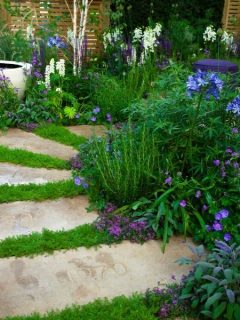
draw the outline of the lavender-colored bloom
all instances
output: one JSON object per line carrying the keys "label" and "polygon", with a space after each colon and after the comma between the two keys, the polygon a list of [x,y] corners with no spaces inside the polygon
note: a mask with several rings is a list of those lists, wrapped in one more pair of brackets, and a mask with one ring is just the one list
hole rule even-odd
{"label": "lavender-colored bloom", "polygon": [[109,233],[114,236],[117,237],[119,237],[121,233],[121,229],[118,225],[114,225],[109,228]]}
{"label": "lavender-colored bloom", "polygon": [[80,114],[78,112],[75,116],[76,119],[79,119],[80,118]]}
{"label": "lavender-colored bloom", "polygon": [[48,40],[47,45],[50,47],[55,47],[60,48],[62,49],[67,47],[66,43],[57,35],[56,35],[52,37],[49,37]]}
{"label": "lavender-colored bloom", "polygon": [[212,227],[210,225],[206,225],[206,229],[208,232],[212,231]]}
{"label": "lavender-colored bloom", "polygon": [[93,116],[93,118],[92,116],[90,120],[93,122],[96,122],[97,119],[96,116]]}
{"label": "lavender-colored bloom", "polygon": [[226,166],[229,166],[231,162],[230,160],[226,160],[225,163]]}
{"label": "lavender-colored bloom", "polygon": [[187,204],[186,200],[181,200],[179,203],[180,206],[184,208],[185,206],[186,208]]}
{"label": "lavender-colored bloom", "polygon": [[239,166],[238,162],[234,162],[233,165],[234,168],[237,169],[239,168]]}
{"label": "lavender-colored bloom", "polygon": [[215,220],[221,221],[222,220],[222,216],[220,212],[219,211],[216,215],[215,213]]}
{"label": "lavender-colored bloom", "polygon": [[108,122],[112,122],[112,117],[110,113],[107,113],[106,115],[106,119]]}
{"label": "lavender-colored bloom", "polygon": [[208,209],[208,207],[205,203],[202,208],[203,211],[207,211]]}
{"label": "lavender-colored bloom", "polygon": [[106,204],[104,210],[104,212],[109,213],[110,213],[116,210],[117,208],[117,206],[112,203],[110,203],[110,202]]}
{"label": "lavender-colored bloom", "polygon": [[230,153],[231,154],[233,152],[231,148],[228,147],[226,150],[226,153]]}
{"label": "lavender-colored bloom", "polygon": [[94,108],[92,112],[94,113],[92,114],[96,114],[95,115],[99,113],[101,111],[100,106],[99,108],[98,106]]}
{"label": "lavender-colored bloom", "polygon": [[81,185],[81,181],[80,177],[75,177],[74,181],[75,185],[80,186]]}
{"label": "lavender-colored bloom", "polygon": [[224,240],[226,241],[230,241],[231,239],[232,238],[230,233],[226,233],[225,235],[224,233]]}
{"label": "lavender-colored bloom", "polygon": [[166,178],[164,183],[166,184],[171,185],[172,181],[172,177],[168,176],[170,177]]}
{"label": "lavender-colored bloom", "polygon": [[87,182],[83,180],[81,184],[81,185],[84,189],[88,189],[89,187],[89,186]]}
{"label": "lavender-colored bloom", "polygon": [[222,230],[222,226],[220,222],[216,221],[215,220],[212,226],[213,230],[216,231],[221,231]]}
{"label": "lavender-colored bloom", "polygon": [[73,157],[70,159],[70,164],[72,169],[76,169],[80,170],[82,167],[82,163],[78,155]]}
{"label": "lavender-colored bloom", "polygon": [[200,198],[201,196],[201,191],[199,190],[197,190],[195,196],[196,198]]}
{"label": "lavender-colored bloom", "polygon": [[221,215],[223,219],[228,217],[229,215],[229,211],[227,209],[223,209],[218,212],[221,214]]}
{"label": "lavender-colored bloom", "polygon": [[219,166],[221,162],[219,161],[221,160],[213,160],[214,167],[215,166]]}
{"label": "lavender-colored bloom", "polygon": [[229,112],[230,112],[237,116],[240,116],[240,96],[237,96],[232,102],[227,105],[226,111]]}
{"label": "lavender-colored bloom", "polygon": [[238,128],[232,128],[232,133],[234,134],[238,134],[239,130],[238,132]]}

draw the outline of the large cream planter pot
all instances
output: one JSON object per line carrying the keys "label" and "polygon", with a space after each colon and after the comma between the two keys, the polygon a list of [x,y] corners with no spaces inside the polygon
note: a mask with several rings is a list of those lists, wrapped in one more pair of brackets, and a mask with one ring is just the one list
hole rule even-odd
{"label": "large cream planter pot", "polygon": [[16,88],[19,98],[23,98],[24,96],[25,91],[26,87],[26,82],[27,78],[30,73],[31,69],[31,64],[27,63],[11,61],[0,60],[0,74],[4,75],[9,79],[12,84],[14,88]]}

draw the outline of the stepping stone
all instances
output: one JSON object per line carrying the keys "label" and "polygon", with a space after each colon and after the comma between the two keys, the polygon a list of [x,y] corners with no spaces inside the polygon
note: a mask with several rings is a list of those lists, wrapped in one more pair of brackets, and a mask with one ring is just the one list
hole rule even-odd
{"label": "stepping stone", "polygon": [[33,168],[25,167],[18,165],[7,163],[0,163],[0,185],[6,184],[13,185],[27,184],[31,183],[38,184],[43,184],[49,182],[64,180],[71,178],[71,171],[67,170],[48,169],[40,168]]}
{"label": "stepping stone", "polygon": [[106,129],[107,128],[102,125],[95,125],[97,126],[89,125],[80,125],[76,126],[68,126],[67,129],[73,133],[77,135],[89,138],[96,135],[97,136],[103,136],[105,133]]}
{"label": "stepping stone", "polygon": [[86,304],[98,298],[112,298],[123,294],[128,296],[135,292],[145,292],[147,288],[152,288],[158,285],[158,281],[162,287],[174,281],[171,277],[175,275],[178,281],[183,274],[187,274],[190,266],[180,266],[174,261],[183,256],[191,257],[191,253],[183,239],[178,237],[172,239],[168,245],[164,255],[160,249],[160,241],[149,241],[143,245],[135,244],[126,241],[118,245],[102,246],[97,250],[93,248],[89,249],[81,248],[74,250],[56,252],[52,255],[38,256],[31,258],[18,258],[0,259],[0,272],[2,276],[0,280],[1,293],[0,298],[0,317],[23,315],[28,315],[34,312],[44,313],[54,309],[61,309],[73,304]]}
{"label": "stepping stone", "polygon": [[32,133],[26,132],[17,128],[13,128],[8,130],[7,132],[0,132],[0,144],[4,145],[10,148],[15,148],[22,149],[36,153],[40,153],[66,160],[68,160],[75,155],[76,155],[76,151],[72,147],[63,145],[57,142],[42,138]]}
{"label": "stepping stone", "polygon": [[52,200],[43,201],[43,202],[26,201],[0,204],[0,239],[4,239],[7,237],[28,234],[35,232],[41,232],[43,228],[56,231],[57,230],[66,230],[71,229],[83,224],[92,223],[97,217],[97,213],[88,213],[86,210],[89,204],[86,196],[79,196],[74,198],[64,198],[52,201]]}

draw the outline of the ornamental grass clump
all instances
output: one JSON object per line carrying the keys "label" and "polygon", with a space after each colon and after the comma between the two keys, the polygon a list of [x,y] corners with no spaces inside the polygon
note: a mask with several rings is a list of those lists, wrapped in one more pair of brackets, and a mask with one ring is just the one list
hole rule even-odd
{"label": "ornamental grass clump", "polygon": [[183,287],[180,299],[187,301],[191,301],[191,307],[197,310],[202,315],[211,319],[219,319],[238,320],[240,313],[240,247],[235,244],[229,246],[226,242],[220,241],[215,241],[215,247],[212,253],[208,255],[205,261],[200,261],[196,263],[193,269],[183,282]]}

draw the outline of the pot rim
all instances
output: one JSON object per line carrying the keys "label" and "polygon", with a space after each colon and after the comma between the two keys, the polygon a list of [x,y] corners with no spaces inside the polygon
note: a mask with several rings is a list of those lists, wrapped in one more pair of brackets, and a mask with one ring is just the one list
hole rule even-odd
{"label": "pot rim", "polygon": [[[31,66],[31,64],[24,62],[20,62],[5,60],[0,60],[0,63],[16,65],[20,66],[18,67],[21,68],[30,68]],[[12,70],[12,68],[0,68],[1,71],[1,69],[6,70]],[[14,68],[17,69],[19,68]]]}

